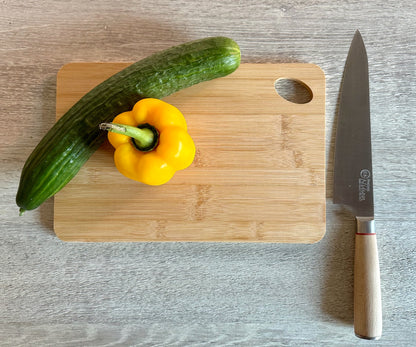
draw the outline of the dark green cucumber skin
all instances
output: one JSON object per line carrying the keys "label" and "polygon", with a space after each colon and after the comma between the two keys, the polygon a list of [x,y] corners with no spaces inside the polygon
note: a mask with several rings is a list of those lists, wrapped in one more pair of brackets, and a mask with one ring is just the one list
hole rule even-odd
{"label": "dark green cucumber skin", "polygon": [[201,82],[225,76],[236,70],[240,63],[240,51],[238,45],[231,39],[224,37],[212,37],[182,44],[152,55],[129,66],[100,84],[85,95],[63,115],[47,133],[29,156],[23,168],[15,201],[22,211],[35,209],[65,186],[78,172],[83,165],[105,140],[107,133],[99,130],[99,124],[103,122],[110,122],[120,113],[131,109],[136,102],[143,98],[162,98],[180,90]]}

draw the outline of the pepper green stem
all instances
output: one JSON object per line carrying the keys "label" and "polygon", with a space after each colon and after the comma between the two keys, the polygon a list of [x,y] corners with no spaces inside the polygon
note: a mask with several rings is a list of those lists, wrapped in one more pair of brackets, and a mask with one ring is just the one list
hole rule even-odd
{"label": "pepper green stem", "polygon": [[158,139],[158,134],[155,128],[147,124],[142,125],[138,127],[131,126],[123,124],[113,123],[102,123],[98,126],[101,130],[110,131],[119,134],[125,135],[131,137],[136,148],[142,151],[147,151],[152,150],[156,146]]}

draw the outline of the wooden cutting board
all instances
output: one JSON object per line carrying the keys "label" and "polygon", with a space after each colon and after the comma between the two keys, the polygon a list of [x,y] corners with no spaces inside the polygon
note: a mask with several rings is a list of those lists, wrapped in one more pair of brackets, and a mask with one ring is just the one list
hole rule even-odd
{"label": "wooden cutting board", "polygon": [[[311,243],[319,241],[325,233],[325,75],[316,64],[243,64],[230,76],[199,84],[163,99],[181,110],[187,121],[189,130],[197,149],[196,159],[188,169],[177,172],[172,180],[163,186],[152,187],[127,179],[118,172],[113,163],[113,149],[107,142],[95,153],[71,182],[54,197],[54,229],[59,238],[66,241],[217,241]],[[60,69],[57,78],[57,114],[58,118],[84,94],[99,83],[128,65],[124,63],[71,63]],[[275,90],[275,81],[282,77],[301,81],[309,87],[313,96],[311,101],[305,104],[292,103],[281,97]]]}

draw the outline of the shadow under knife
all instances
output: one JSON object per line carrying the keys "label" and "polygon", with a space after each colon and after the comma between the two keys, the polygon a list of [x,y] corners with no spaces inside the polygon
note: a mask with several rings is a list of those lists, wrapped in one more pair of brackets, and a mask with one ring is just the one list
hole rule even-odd
{"label": "shadow under knife", "polygon": [[325,270],[321,304],[322,311],[333,318],[346,324],[353,324],[354,309],[353,304],[353,284],[354,276],[353,272],[354,262],[354,232],[356,224],[355,221],[347,211],[333,209],[334,213],[328,221],[331,223],[331,230],[326,234],[327,247],[328,251],[325,257]]}
{"label": "shadow under knife", "polygon": [[[325,239],[327,243],[327,252],[325,256],[325,269],[321,303],[323,312],[333,318],[346,324],[353,324],[354,315],[353,298],[353,288],[354,276],[353,272],[354,264],[354,251],[356,222],[352,215],[347,209],[340,205],[336,205],[332,203],[333,195],[333,181],[335,146],[336,133],[337,127],[341,87],[338,93],[335,114],[333,123],[330,143],[328,152],[326,186],[327,210],[327,230]],[[344,82],[342,77],[340,86]]]}

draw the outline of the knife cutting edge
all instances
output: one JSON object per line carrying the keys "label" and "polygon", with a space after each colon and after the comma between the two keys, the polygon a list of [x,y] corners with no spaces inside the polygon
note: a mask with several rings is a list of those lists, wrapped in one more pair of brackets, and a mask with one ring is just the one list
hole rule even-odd
{"label": "knife cutting edge", "polygon": [[351,44],[345,65],[343,79],[341,87],[335,150],[334,175],[334,203],[345,205],[351,210],[357,221],[357,228],[355,238],[354,277],[354,331],[358,337],[366,339],[377,339],[381,337],[382,329],[382,316],[379,261],[374,221],[373,180],[371,140],[369,85],[368,62],[365,46],[359,31],[357,29]]}

